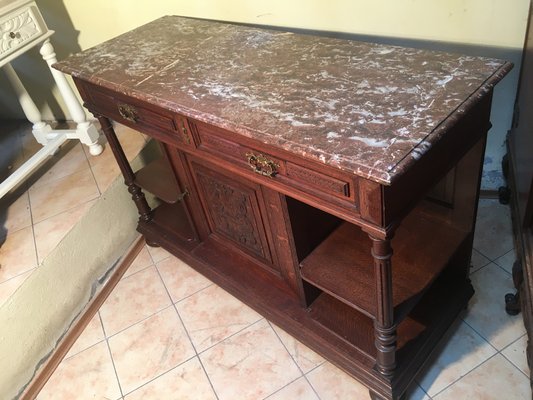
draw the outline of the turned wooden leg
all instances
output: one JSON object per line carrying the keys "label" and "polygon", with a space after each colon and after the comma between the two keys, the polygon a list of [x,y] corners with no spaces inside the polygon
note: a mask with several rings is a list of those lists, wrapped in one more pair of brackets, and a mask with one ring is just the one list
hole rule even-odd
{"label": "turned wooden leg", "polygon": [[374,322],[375,346],[377,350],[377,354],[376,369],[383,375],[388,377],[392,376],[396,366],[395,358],[396,348],[396,326],[394,323],[394,319],[392,295],[392,272],[391,263],[392,249],[390,243],[390,239],[380,239],[370,236],[372,243],[372,254],[374,261],[376,284],[377,306],[376,318]]}
{"label": "turned wooden leg", "polygon": [[125,184],[126,184],[140,215],[140,219],[147,222],[151,220],[152,211],[146,200],[145,196],[140,187],[135,184],[135,175],[127,159],[110,122],[107,118],[99,115],[95,115],[99,121],[113,153],[116,159],[124,178]]}
{"label": "turned wooden leg", "polygon": [[103,147],[98,143],[99,133],[92,123],[88,122],[84,111],[79,101],[68,83],[64,74],[52,67],[57,61],[55,51],[49,39],[47,39],[42,45],[40,49],[40,53],[48,65],[52,75],[70,113],[71,117],[77,124],[76,134],[78,139],[83,143],[89,147],[90,154],[94,156],[98,155],[103,152]]}

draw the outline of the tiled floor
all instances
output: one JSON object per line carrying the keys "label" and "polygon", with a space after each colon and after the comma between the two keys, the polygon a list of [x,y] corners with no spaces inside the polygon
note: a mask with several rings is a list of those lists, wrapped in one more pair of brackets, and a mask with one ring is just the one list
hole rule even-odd
{"label": "tiled floor", "polygon": [[[65,235],[94,203],[117,176],[119,171],[110,149],[106,146],[104,153],[96,157],[89,155],[87,148],[76,141],[68,141],[59,152],[43,165],[23,184],[0,200],[0,307],[9,298],[31,273],[57,245]],[[33,137],[29,123],[20,121],[1,121],[0,148],[0,181],[6,177],[39,150],[40,146]],[[145,136],[119,125],[116,131],[125,146],[127,156],[133,158],[145,144]]]}
{"label": "tiled floor", "polygon": [[[145,247],[102,307],[75,344],[38,397],[42,399],[192,399],[196,400],[211,399],[328,400],[369,399],[367,389],[277,327],[163,250]],[[504,313],[503,300],[505,293],[513,291],[510,272],[514,257],[508,208],[493,200],[482,200],[480,204],[471,278],[477,291],[467,312],[455,323],[448,336],[410,392],[409,399],[473,399],[531,399],[525,353],[526,338],[521,316],[511,317]],[[8,230],[7,239],[0,250],[0,258],[7,267],[0,275],[0,291],[12,291],[50,250],[112,179],[113,164],[107,152],[100,158],[83,158],[76,145],[71,151],[77,152],[68,163],[69,167],[58,168],[48,182],[55,188],[53,192],[36,182],[11,205],[4,225]],[[49,204],[50,197],[71,189],[74,183],[84,182],[83,199],[71,198],[60,206]],[[144,141],[138,135],[129,148],[129,155]],[[44,199],[43,203],[34,203],[34,199]]]}

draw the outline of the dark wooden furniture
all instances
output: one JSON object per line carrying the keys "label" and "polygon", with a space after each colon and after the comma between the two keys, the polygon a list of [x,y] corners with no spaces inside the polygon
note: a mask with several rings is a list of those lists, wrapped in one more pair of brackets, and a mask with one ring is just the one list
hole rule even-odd
{"label": "dark wooden furniture", "polygon": [[[400,399],[434,347],[474,292],[468,278],[480,177],[493,87],[512,66],[501,61],[302,35],[175,17],[165,17],[56,65],[62,71],[72,74],[88,109],[98,117],[140,213],[138,228],[148,243],[164,247],[368,386],[374,399]],[[161,159],[136,172],[131,170],[113,130],[110,119],[142,131],[161,143]],[[142,190],[152,192],[163,201],[156,209],[149,208]]]}
{"label": "dark wooden furniture", "polygon": [[515,107],[515,116],[512,129],[508,137],[508,161],[509,169],[507,177],[511,187],[511,205],[517,260],[513,267],[513,278],[518,291],[516,296],[506,296],[507,310],[517,312],[521,309],[528,334],[527,357],[529,366],[533,366],[533,349],[531,345],[531,339],[533,335],[533,233],[533,116],[529,111],[533,105],[533,78],[531,74],[533,67],[533,39],[532,18],[530,9],[527,35],[525,43],[520,76],[519,87]]}

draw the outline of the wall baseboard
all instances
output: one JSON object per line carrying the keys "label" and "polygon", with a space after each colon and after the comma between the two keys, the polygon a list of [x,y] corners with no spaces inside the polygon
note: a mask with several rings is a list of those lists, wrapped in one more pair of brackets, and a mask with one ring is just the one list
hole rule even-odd
{"label": "wall baseboard", "polygon": [[101,289],[91,300],[75,322],[74,322],[69,330],[47,360],[43,363],[40,369],[29,383],[20,398],[24,400],[33,400],[44,386],[80,335],[113,290],[141,250],[145,243],[143,237],[139,236],[129,248],[121,259],[115,270]]}

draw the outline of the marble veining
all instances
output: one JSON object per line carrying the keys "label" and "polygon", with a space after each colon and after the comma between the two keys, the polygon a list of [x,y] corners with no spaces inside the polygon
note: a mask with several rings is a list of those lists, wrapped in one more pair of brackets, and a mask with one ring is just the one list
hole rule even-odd
{"label": "marble veining", "polygon": [[166,16],[55,64],[55,68],[74,76],[202,121],[227,129],[263,142],[388,185],[413,162],[420,158],[463,113],[483,97],[511,69],[512,64],[500,60],[283,32],[173,16]]}

